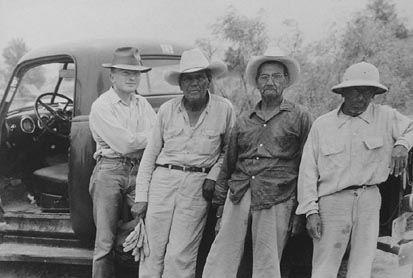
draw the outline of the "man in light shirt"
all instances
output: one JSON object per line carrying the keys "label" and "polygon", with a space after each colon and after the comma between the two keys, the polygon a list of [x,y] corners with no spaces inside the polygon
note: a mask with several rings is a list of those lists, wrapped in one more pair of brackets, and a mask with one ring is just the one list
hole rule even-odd
{"label": "man in light shirt", "polygon": [[214,191],[215,182],[221,167],[224,152],[235,117],[232,104],[226,99],[210,93],[208,89],[211,83],[211,79],[225,72],[227,67],[221,62],[209,62],[198,48],[183,52],[178,71],[170,71],[164,76],[167,82],[181,88],[183,95],[164,103],[159,109],[157,122],[147,147],[144,153],[137,177],[135,206],[131,209],[134,215],[140,217],[146,212],[145,220],[151,254],[140,263],[139,277],[187,278],[194,277],[198,250],[207,215],[207,211]]}
{"label": "man in light shirt", "polygon": [[119,218],[125,201],[130,206],[134,204],[136,175],[139,162],[147,143],[147,139],[156,121],[156,114],[151,106],[145,98],[137,94],[137,88],[139,84],[141,73],[151,70],[151,68],[142,66],[138,50],[132,47],[117,48],[114,54],[112,63],[101,65],[110,69],[110,80],[113,86],[104,93],[92,104],[90,116],[90,127],[93,137],[96,142],[96,150],[94,157],[97,162],[90,180],[89,190],[93,203],[93,214],[96,227],[96,236],[92,270],[94,278],[101,277],[114,277],[114,267],[112,253]]}
{"label": "man in light shirt", "polygon": [[340,107],[318,118],[313,125],[304,148],[298,179],[298,197],[299,205],[296,212],[307,216],[307,230],[313,238],[314,248],[312,278],[336,277],[344,254],[348,245],[351,246],[348,264],[347,278],[370,278],[372,264],[376,248],[379,230],[379,212],[381,204],[381,196],[377,185],[387,180],[389,174],[401,175],[407,164],[408,152],[413,144],[413,121],[390,107],[371,103],[375,95],[387,92],[387,88],[380,83],[379,72],[375,66],[364,61],[351,66],[345,71],[342,83],[333,87],[332,92],[343,95],[344,101]]}

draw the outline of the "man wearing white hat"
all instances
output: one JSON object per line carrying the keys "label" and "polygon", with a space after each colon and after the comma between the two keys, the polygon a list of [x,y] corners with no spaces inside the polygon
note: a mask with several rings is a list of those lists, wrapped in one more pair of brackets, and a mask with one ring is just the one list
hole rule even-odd
{"label": "man wearing white hat", "polygon": [[221,167],[224,152],[235,117],[232,104],[228,100],[210,93],[208,89],[212,79],[226,72],[226,65],[221,62],[210,63],[198,48],[184,52],[181,58],[179,71],[166,72],[165,80],[172,85],[180,86],[183,95],[165,103],[159,108],[157,121],[154,131],[142,158],[137,178],[135,205],[132,209],[133,214],[141,218],[146,211],[145,219],[150,250],[150,255],[140,262],[139,277],[187,278],[195,276],[195,269],[198,250],[216,180]]}
{"label": "man wearing white hat", "polygon": [[300,71],[297,61],[274,50],[267,52],[264,56],[254,57],[249,61],[246,70],[247,82],[259,90],[262,98],[253,110],[238,118],[233,129],[221,172],[217,182],[213,203],[219,205],[217,217],[222,217],[221,226],[208,256],[203,275],[204,278],[225,277],[237,277],[237,273],[243,253],[247,229],[251,229],[253,256],[252,277],[281,277],[279,264],[282,252],[287,240],[290,225],[296,204],[295,198],[298,169],[302,149],[311,125],[311,115],[301,107],[283,98],[284,90],[296,82]]}
{"label": "man wearing white hat", "polygon": [[89,122],[93,137],[96,142],[96,150],[94,157],[97,162],[90,181],[89,191],[93,202],[93,214],[96,227],[96,236],[92,270],[94,277],[114,277],[112,253],[119,217],[124,201],[130,206],[134,204],[133,200],[135,193],[135,183],[138,164],[147,143],[147,139],[156,121],[156,114],[147,100],[136,92],[140,79],[140,73],[150,71],[151,68],[143,66],[137,49],[133,47],[123,47],[115,50],[112,62],[101,66],[110,69],[110,80],[113,86],[104,93],[92,104]]}
{"label": "man wearing white hat", "polygon": [[377,185],[386,181],[389,174],[400,175],[404,170],[407,164],[408,151],[413,145],[413,122],[391,107],[370,103],[375,95],[387,92],[387,88],[380,83],[379,72],[375,66],[364,61],[351,66],[345,71],[342,83],[333,87],[332,91],[343,96],[344,102],[336,109],[318,118],[314,123],[304,148],[298,179],[298,202],[297,214],[305,214],[307,218],[307,230],[313,238],[314,248],[312,278],[336,277],[348,243],[351,247],[346,278],[370,278],[372,264],[376,248],[379,230],[379,212],[381,204],[381,197]]}

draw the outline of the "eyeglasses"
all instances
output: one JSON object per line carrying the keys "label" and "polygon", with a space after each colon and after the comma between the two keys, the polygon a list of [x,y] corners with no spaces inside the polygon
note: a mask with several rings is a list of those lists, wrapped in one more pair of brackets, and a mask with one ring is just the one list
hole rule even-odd
{"label": "eyeglasses", "polygon": [[262,81],[263,82],[267,83],[270,79],[274,81],[279,81],[283,80],[283,79],[286,75],[287,74],[282,74],[278,73],[276,74],[271,75],[265,74],[260,74],[258,78],[258,80]]}

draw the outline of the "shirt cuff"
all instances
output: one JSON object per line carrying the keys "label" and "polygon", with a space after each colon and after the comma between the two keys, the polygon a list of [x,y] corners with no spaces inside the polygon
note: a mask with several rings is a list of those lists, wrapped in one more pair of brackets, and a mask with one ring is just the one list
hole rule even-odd
{"label": "shirt cuff", "polygon": [[409,144],[407,141],[408,140],[400,139],[399,140],[398,139],[394,145],[395,146],[399,145],[403,146],[409,151],[411,146]]}
{"label": "shirt cuff", "polygon": [[314,214],[318,214],[320,212],[317,210],[310,210],[310,211],[306,213],[306,217],[307,219],[310,215]]}
{"label": "shirt cuff", "polygon": [[135,198],[135,202],[148,202],[148,192],[144,191],[140,191],[142,192],[136,192]]}

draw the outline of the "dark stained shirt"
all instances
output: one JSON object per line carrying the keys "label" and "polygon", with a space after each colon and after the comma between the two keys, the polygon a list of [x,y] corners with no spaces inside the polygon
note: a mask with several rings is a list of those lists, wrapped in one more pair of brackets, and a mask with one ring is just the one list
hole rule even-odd
{"label": "dark stained shirt", "polygon": [[266,119],[261,112],[261,101],[256,105],[255,109],[239,117],[231,133],[230,140],[221,171],[217,180],[213,203],[217,205],[224,205],[229,187],[230,191],[229,199],[236,204],[241,200],[247,190],[251,188],[251,209],[256,210],[265,209],[289,199],[295,195],[298,172],[302,150],[312,124],[311,115],[302,107],[284,99],[278,109]]}

